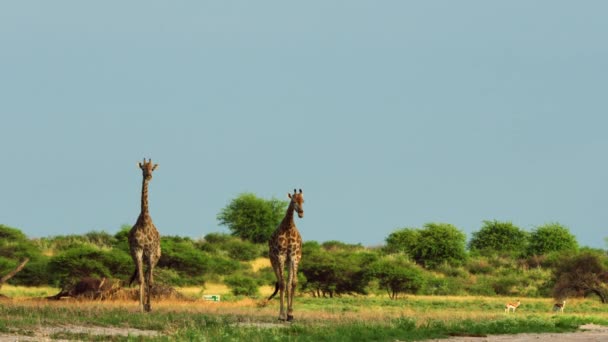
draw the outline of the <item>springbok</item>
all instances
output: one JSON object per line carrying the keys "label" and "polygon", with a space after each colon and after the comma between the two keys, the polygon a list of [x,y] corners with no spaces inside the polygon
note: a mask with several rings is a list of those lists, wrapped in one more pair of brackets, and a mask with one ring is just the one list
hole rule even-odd
{"label": "springbok", "polygon": [[505,313],[508,313],[512,308],[514,314],[516,309],[519,305],[520,307],[521,302],[519,300],[515,303],[512,303],[510,302],[505,305]]}
{"label": "springbok", "polygon": [[555,303],[553,307],[553,311],[561,311],[559,312],[563,313],[566,302],[566,300],[563,300],[562,303]]}

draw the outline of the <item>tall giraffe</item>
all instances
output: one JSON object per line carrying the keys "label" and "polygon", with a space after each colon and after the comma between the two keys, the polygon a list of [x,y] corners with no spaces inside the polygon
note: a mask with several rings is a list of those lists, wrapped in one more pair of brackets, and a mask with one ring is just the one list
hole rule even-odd
{"label": "tall giraffe", "polygon": [[[303,218],[304,214],[303,207],[304,200],[301,188],[298,194],[294,188],[294,194],[287,194],[291,201],[287,209],[285,217],[272,235],[269,241],[269,257],[277,279],[274,292],[267,300],[271,300],[277,293],[280,289],[280,309],[279,320],[286,321],[293,321],[293,299],[297,284],[297,274],[298,266],[302,256],[302,238],[295,224],[293,216],[294,211],[298,213],[299,218]],[[286,265],[288,269],[288,276],[287,283],[285,283],[284,272]],[[287,292],[287,315],[284,306],[285,297],[285,292]]]}
{"label": "tall giraffe", "polygon": [[[135,224],[130,231],[128,238],[131,255],[136,265],[136,269],[130,280],[130,285],[137,276],[139,283],[139,293],[140,311],[151,311],[150,299],[151,293],[151,287],[153,283],[153,270],[161,255],[160,240],[160,235],[153,223],[149,213],[148,200],[148,184],[152,178],[152,173],[159,165],[152,163],[150,158],[147,163],[144,157],[143,163],[138,163],[143,175],[143,180],[141,200],[141,212]],[[144,280],[144,265],[147,267]],[[145,294],[145,303],[144,300],[144,292]]]}

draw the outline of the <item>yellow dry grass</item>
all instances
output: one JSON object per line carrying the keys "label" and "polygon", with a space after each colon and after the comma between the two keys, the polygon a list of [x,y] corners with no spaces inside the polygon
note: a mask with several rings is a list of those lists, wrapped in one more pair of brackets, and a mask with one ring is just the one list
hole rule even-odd
{"label": "yellow dry grass", "polygon": [[206,283],[204,287],[195,287],[197,286],[189,287],[183,287],[175,288],[178,292],[190,298],[200,299],[204,295],[224,295],[230,293],[230,289],[226,285],[217,283]]}
{"label": "yellow dry grass", "polygon": [[[399,300],[396,305],[385,305],[387,302],[361,298],[352,301],[296,299],[295,308],[298,321],[319,324],[362,322],[387,323],[396,318],[405,317],[414,318],[419,325],[431,321],[452,321],[469,319],[475,321],[500,319],[506,317],[525,317],[530,314],[549,317],[556,314],[550,310],[554,300],[547,298],[521,298],[522,306],[529,305],[518,309],[517,313],[504,313],[503,303],[514,299],[505,297],[466,297],[448,296],[444,297],[422,296],[410,296],[406,299]],[[227,301],[215,302],[200,300],[169,300],[153,301],[153,310],[159,312],[186,312],[196,314],[221,315],[238,316],[251,321],[275,321],[278,314],[279,303],[277,299],[267,302],[263,299],[251,299],[247,298],[237,301]],[[133,300],[118,300],[98,301],[76,300],[71,299],[56,301],[37,299],[16,298],[10,301],[14,305],[35,308],[45,307],[75,309],[88,311],[122,309],[131,312],[138,312],[138,302]],[[584,305],[589,305],[589,301],[582,299],[572,299],[567,302],[573,308]],[[457,302],[464,305],[440,306],[431,303]],[[193,293],[201,288],[181,288],[179,292]],[[594,312],[593,316],[608,317],[608,312]],[[586,313],[578,311],[565,313],[574,316],[582,316]]]}
{"label": "yellow dry grass", "polygon": [[260,257],[250,262],[251,267],[254,272],[257,272],[259,269],[267,267],[271,267],[270,261],[269,258],[265,257]]}
{"label": "yellow dry grass", "polygon": [[13,298],[23,298],[44,297],[51,296],[56,294],[61,290],[53,287],[45,286],[35,287],[17,286],[6,284],[2,286],[0,293],[8,297]]}

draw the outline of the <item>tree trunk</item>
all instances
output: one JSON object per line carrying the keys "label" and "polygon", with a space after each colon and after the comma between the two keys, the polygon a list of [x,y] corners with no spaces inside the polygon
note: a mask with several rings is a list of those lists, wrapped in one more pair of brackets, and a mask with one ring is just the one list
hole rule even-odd
{"label": "tree trunk", "polygon": [[25,258],[14,270],[10,272],[6,275],[1,278],[0,279],[0,289],[1,289],[5,282],[12,278],[15,275],[22,270],[29,261],[29,258]]}
{"label": "tree trunk", "polygon": [[602,291],[599,289],[593,288],[589,290],[599,296],[602,303],[605,304],[607,303],[608,299],[606,298],[606,294]]}

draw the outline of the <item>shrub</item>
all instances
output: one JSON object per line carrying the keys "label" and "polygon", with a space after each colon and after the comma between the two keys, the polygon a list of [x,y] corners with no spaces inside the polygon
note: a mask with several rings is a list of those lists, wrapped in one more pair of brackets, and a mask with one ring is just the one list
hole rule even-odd
{"label": "shrub", "polygon": [[605,264],[607,258],[603,255],[590,252],[586,252],[579,255],[571,256],[563,256],[561,261],[555,269],[553,277],[555,283],[553,294],[555,298],[563,298],[569,296],[583,296],[592,293],[598,296],[604,304],[608,302],[608,268]]}
{"label": "shrub", "polygon": [[522,230],[510,222],[489,221],[485,220],[480,230],[474,233],[469,243],[469,248],[473,251],[478,251],[485,255],[496,253],[506,253],[519,254],[524,251],[528,238],[527,233]]}
{"label": "shrub", "polygon": [[421,290],[421,294],[430,295],[463,295],[467,293],[465,290],[465,280],[461,278],[449,277],[441,277],[431,276],[426,278],[424,285]]}
{"label": "shrub", "polygon": [[416,252],[416,248],[420,235],[420,230],[413,228],[405,228],[394,231],[386,238],[386,244],[382,251],[389,254],[398,253],[404,253],[409,256],[413,258]]}
{"label": "shrub", "polygon": [[51,276],[51,282],[62,287],[73,283],[85,277],[112,277],[126,279],[131,275],[134,269],[129,255],[121,251],[113,251],[109,252],[88,246],[79,246],[67,250],[50,259],[48,270]]}
{"label": "shrub", "polygon": [[434,268],[445,263],[455,266],[461,265],[466,260],[465,241],[465,234],[453,225],[442,223],[429,223],[420,231],[417,244],[415,248],[415,258],[416,262],[428,268]]}
{"label": "shrub", "polygon": [[491,274],[494,269],[494,268],[486,258],[480,257],[479,258],[470,260],[467,264],[466,267],[471,274]]}
{"label": "shrub", "polygon": [[369,271],[374,278],[378,279],[380,288],[385,289],[391,299],[396,299],[400,293],[415,293],[419,291],[424,284],[424,280],[422,272],[418,267],[407,258],[402,255],[394,255],[385,257],[375,262],[370,266]]}
{"label": "shrub", "polygon": [[575,252],[578,248],[578,243],[575,238],[566,227],[558,223],[551,223],[535,228],[531,234],[527,250],[527,255],[541,255],[553,252]]}
{"label": "shrub", "polygon": [[300,270],[306,280],[301,285],[302,289],[309,292],[315,296],[327,296],[332,297],[336,295],[357,293],[362,294],[366,294],[366,288],[369,282],[366,270],[367,266],[376,259],[375,254],[364,252],[336,251],[328,251],[322,248],[317,244],[305,244],[303,254],[307,256],[301,261]]}
{"label": "shrub", "polygon": [[225,247],[227,251],[229,256],[233,259],[241,261],[250,261],[256,259],[260,254],[260,249],[259,245],[254,244],[248,241],[244,241],[239,239],[235,239],[227,243]]}
{"label": "shrub", "polygon": [[231,293],[236,296],[242,295],[251,297],[255,297],[259,295],[259,286],[258,282],[255,278],[248,276],[236,274],[236,275],[227,276],[224,279],[225,284],[231,288]]}

